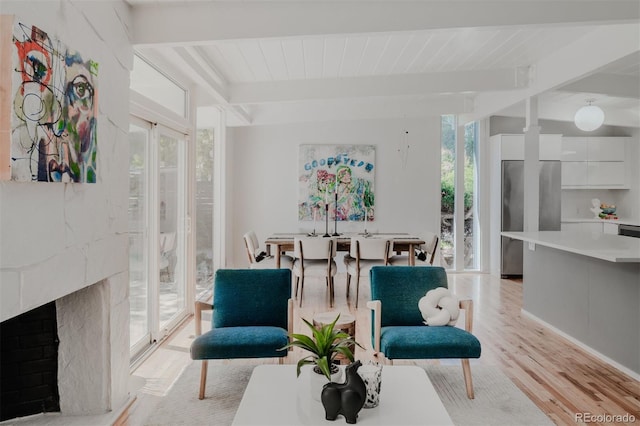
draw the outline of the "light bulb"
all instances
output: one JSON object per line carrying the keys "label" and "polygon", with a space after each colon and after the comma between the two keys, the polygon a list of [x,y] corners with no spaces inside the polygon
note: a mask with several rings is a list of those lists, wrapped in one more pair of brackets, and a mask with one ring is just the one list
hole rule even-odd
{"label": "light bulb", "polygon": [[580,108],[576,113],[574,119],[576,125],[580,130],[587,131],[592,131],[598,128],[603,124],[604,120],[604,114],[603,110],[599,107],[594,105],[588,105]]}

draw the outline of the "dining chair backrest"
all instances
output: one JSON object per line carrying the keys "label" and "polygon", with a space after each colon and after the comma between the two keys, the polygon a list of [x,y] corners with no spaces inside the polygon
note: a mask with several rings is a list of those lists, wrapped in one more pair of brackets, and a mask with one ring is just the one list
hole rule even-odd
{"label": "dining chair backrest", "polygon": [[435,251],[439,240],[437,235],[431,232],[427,232],[424,237],[425,243],[424,248],[425,246],[425,251],[430,254],[433,254]]}
{"label": "dining chair backrest", "polygon": [[255,262],[258,249],[257,237],[254,231],[250,231],[245,233],[243,237],[248,258],[250,264]]}
{"label": "dining chair backrest", "polygon": [[331,238],[325,238],[320,237],[316,238],[294,238],[294,257],[296,258],[312,260],[327,259],[335,257],[336,255],[337,243]]}
{"label": "dining chair backrest", "polygon": [[366,260],[380,260],[382,259],[387,260],[389,256],[390,246],[390,240],[377,238],[352,237],[350,245],[350,257]]}

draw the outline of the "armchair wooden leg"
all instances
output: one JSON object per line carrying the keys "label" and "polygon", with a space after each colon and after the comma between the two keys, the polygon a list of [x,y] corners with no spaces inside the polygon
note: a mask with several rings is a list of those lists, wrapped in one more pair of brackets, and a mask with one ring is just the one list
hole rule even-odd
{"label": "armchair wooden leg", "polygon": [[300,279],[300,292],[299,307],[302,307],[302,300],[304,288],[304,277],[303,275]]}
{"label": "armchair wooden leg", "polygon": [[285,357],[279,357],[278,359],[278,363],[281,365],[285,364],[284,363],[284,361]]}
{"label": "armchair wooden leg", "polygon": [[356,310],[358,308],[359,290],[359,280],[360,278],[359,273],[356,277],[356,297],[355,306]]}
{"label": "armchair wooden leg", "polygon": [[350,283],[351,279],[351,275],[348,273],[347,272],[346,283],[346,295],[347,299],[349,297]]}
{"label": "armchair wooden leg", "polygon": [[200,386],[199,393],[199,398],[200,400],[204,399],[205,394],[206,380],[208,366],[208,362],[207,360],[203,360],[202,362],[201,371]]}
{"label": "armchair wooden leg", "polygon": [[330,307],[333,308],[334,304],[334,289],[335,281],[334,277],[330,277],[329,279],[330,283],[330,290],[329,288],[330,294]]}
{"label": "armchair wooden leg", "polygon": [[474,393],[471,373],[469,359],[461,359],[462,364],[464,377],[467,394],[469,399],[474,399]]}

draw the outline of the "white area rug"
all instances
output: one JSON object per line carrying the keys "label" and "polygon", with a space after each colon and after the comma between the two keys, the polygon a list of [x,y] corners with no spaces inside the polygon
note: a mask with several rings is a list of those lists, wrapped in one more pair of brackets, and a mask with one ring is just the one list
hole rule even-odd
{"label": "white area rug", "polygon": [[[501,426],[534,425],[553,425],[554,423],[541,411],[496,367],[472,366],[475,395],[475,400],[467,399],[461,366],[442,366],[430,365],[425,368],[452,419],[456,425],[497,425]],[[200,362],[194,362],[188,366],[166,396],[157,398],[157,404],[143,424],[148,425],[231,425],[254,366],[221,366],[209,365],[206,398],[202,401],[197,398],[199,384]],[[336,422],[327,422],[328,426],[346,424],[341,416]],[[381,390],[381,398],[384,398],[384,383]]]}
{"label": "white area rug", "polygon": [[553,425],[555,424],[497,367],[471,366],[475,398],[471,401],[466,395],[466,389],[461,366],[434,366],[424,367],[428,375],[453,421],[457,425],[505,426],[528,425],[532,426]]}

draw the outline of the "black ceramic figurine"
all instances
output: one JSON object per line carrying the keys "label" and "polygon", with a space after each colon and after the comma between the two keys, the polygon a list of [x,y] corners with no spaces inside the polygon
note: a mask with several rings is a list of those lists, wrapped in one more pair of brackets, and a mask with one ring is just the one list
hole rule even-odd
{"label": "black ceramic figurine", "polygon": [[358,368],[363,364],[358,360],[348,365],[345,369],[346,381],[341,384],[331,382],[324,385],[321,396],[321,400],[325,410],[325,416],[326,420],[335,420],[340,413],[344,416],[348,424],[355,424],[359,411],[363,408],[366,398],[366,387],[364,382],[357,372]]}

